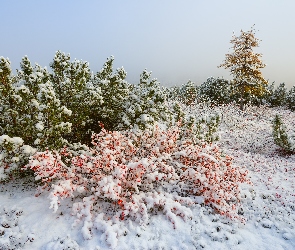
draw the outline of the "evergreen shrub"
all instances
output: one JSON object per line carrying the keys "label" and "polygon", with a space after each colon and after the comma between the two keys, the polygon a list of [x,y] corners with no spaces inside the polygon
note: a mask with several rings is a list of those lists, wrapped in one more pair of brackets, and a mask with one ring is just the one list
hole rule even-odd
{"label": "evergreen shrub", "polygon": [[287,152],[292,153],[294,153],[295,151],[295,133],[288,134],[288,133],[287,129],[280,116],[278,115],[276,115],[273,121],[273,134],[274,142],[283,149]]}

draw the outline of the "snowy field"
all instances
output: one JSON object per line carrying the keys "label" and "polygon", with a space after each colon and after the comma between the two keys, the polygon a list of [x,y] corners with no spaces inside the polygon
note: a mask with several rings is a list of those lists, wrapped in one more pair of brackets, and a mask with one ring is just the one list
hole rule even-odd
{"label": "snowy field", "polygon": [[48,193],[44,192],[40,196],[35,197],[36,188],[30,180],[16,180],[7,184],[0,184],[0,249],[42,249],[46,250],[63,249],[83,249],[87,250],[104,249],[224,249],[249,249],[253,250],[272,249],[276,250],[285,249],[295,249],[295,155],[286,155],[273,143],[271,122],[276,114],[280,114],[288,128],[295,128],[295,113],[284,109],[272,109],[264,107],[247,107],[246,112],[240,112],[237,107],[225,106],[226,107],[207,108],[197,107],[187,111],[197,115],[201,114],[218,112],[222,114],[222,122],[219,129],[220,135],[219,147],[226,154],[233,156],[235,165],[247,167],[253,185],[241,184],[241,206],[238,213],[246,219],[245,225],[215,213],[210,207],[204,206],[200,200],[189,207],[192,212],[191,218],[184,220],[180,217],[176,217],[175,228],[163,213],[154,214],[146,225],[139,225],[131,221],[106,221],[97,216],[92,227],[92,238],[85,239],[83,232],[83,224],[75,222],[77,216],[71,216],[72,202],[70,198],[62,203],[56,214],[49,209]]}

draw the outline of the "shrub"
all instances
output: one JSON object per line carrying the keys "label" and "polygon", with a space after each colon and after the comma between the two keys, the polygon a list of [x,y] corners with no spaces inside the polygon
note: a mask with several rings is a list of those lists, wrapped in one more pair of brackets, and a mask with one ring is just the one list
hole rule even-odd
{"label": "shrub", "polygon": [[183,84],[180,88],[179,97],[180,95],[179,99],[182,103],[186,105],[190,105],[196,103],[198,94],[198,89],[192,81],[188,81],[187,83]]}
{"label": "shrub", "polygon": [[198,87],[192,81],[188,81],[188,82],[179,86],[172,87],[167,89],[167,95],[169,100],[172,101],[177,101],[186,105],[190,105],[195,103],[197,102],[198,94]]}
{"label": "shrub", "polygon": [[61,105],[66,107],[71,113],[70,121],[72,125],[71,130],[66,136],[66,139],[71,142],[75,142],[90,143],[89,139],[91,135],[92,131],[99,132],[99,127],[96,118],[100,112],[103,99],[100,87],[93,85],[93,78],[90,71],[88,62],[84,62],[79,60],[70,61],[70,55],[57,51],[52,63],[50,65],[52,72],[50,75],[50,81],[52,82],[56,96],[60,101]]}
{"label": "shrub", "polygon": [[6,125],[2,127],[2,134],[5,134],[11,137],[20,137],[24,142],[24,144],[33,146],[33,145],[39,149],[43,150],[47,147],[51,149],[61,147],[65,142],[65,135],[71,131],[71,124],[69,121],[69,117],[72,113],[66,106],[62,105],[60,101],[57,97],[52,83],[48,80],[49,74],[46,68],[42,68],[38,65],[32,67],[27,57],[23,57],[21,65],[22,70],[18,71],[17,80],[15,83],[11,82],[9,86],[9,91],[7,91],[0,97],[3,104],[3,110],[2,115]]}
{"label": "shrub", "polygon": [[[92,136],[93,147],[81,155],[71,156],[66,149],[59,152],[55,151],[38,152],[32,157],[30,162],[24,169],[31,169],[35,172],[36,180],[41,180],[44,189],[50,187],[51,207],[55,212],[58,208],[59,200],[68,197],[84,197],[81,202],[76,202],[73,206],[73,210],[79,219],[85,217],[84,227],[91,227],[91,221],[101,212],[118,220],[128,218],[141,223],[146,223],[151,212],[161,210],[174,225],[176,216],[180,216],[185,219],[192,215],[186,207],[193,203],[191,196],[203,196],[205,204],[212,206],[218,212],[237,219],[236,208],[239,203],[239,183],[248,182],[246,170],[232,166],[232,159],[227,156],[222,156],[216,146],[205,145],[199,146],[194,144],[192,140],[180,137],[181,129],[177,126],[164,130],[156,126],[154,130],[129,130],[120,132],[116,131],[111,132],[104,129],[99,133]],[[68,163],[64,162],[63,157],[71,159]],[[91,228],[88,228],[88,233],[90,237]]]}
{"label": "shrub", "polygon": [[218,112],[206,110],[207,103],[192,105],[187,106],[186,104],[176,101],[169,101],[169,108],[172,114],[170,122],[165,124],[168,126],[178,126],[181,130],[180,137],[190,139],[195,145],[210,144],[215,142],[219,140],[219,133],[218,129],[221,121],[221,116]]}
{"label": "shrub", "polygon": [[283,106],[286,104],[287,90],[285,86],[285,83],[280,83],[278,87],[272,91],[272,93],[269,97],[269,102],[272,107]]}
{"label": "shrub", "polygon": [[13,130],[15,129],[17,124],[16,117],[16,113],[13,108],[17,106],[18,100],[18,99],[13,88],[14,78],[12,75],[12,72],[10,66],[10,62],[8,58],[0,57],[0,129],[1,135],[4,134],[4,133],[7,128]]}
{"label": "shrub", "polygon": [[183,121],[183,123],[181,127],[182,131],[181,136],[184,138],[190,138],[190,139],[193,143],[197,145],[201,145],[204,143],[211,143],[215,142],[219,140],[219,137],[217,133],[217,130],[220,124],[220,115],[218,114],[213,114],[211,115],[203,116],[199,118],[196,118],[196,116],[190,115],[185,117]]}
{"label": "shrub", "polygon": [[170,109],[171,109],[173,114],[171,122],[171,124],[175,124],[174,125],[178,122],[183,122],[185,118],[185,112],[183,106],[183,104],[182,104],[177,101],[173,102],[171,100],[170,105]]}
{"label": "shrub", "polygon": [[24,145],[22,139],[18,137],[14,137],[12,138],[6,135],[2,135],[1,137],[0,135],[0,181],[2,181],[8,179],[11,174],[15,171],[17,171],[23,166],[28,163],[28,161],[29,157],[36,153],[36,149],[33,148],[27,145]]}
{"label": "shrub", "polygon": [[171,87],[167,87],[166,89],[166,92],[168,100],[169,101],[173,100],[175,101],[179,101],[180,86],[175,86]]}
{"label": "shrub", "polygon": [[136,126],[141,129],[152,129],[155,123],[160,121],[165,122],[169,122],[171,119],[171,113],[168,108],[166,95],[165,90],[161,87],[159,82],[155,79],[150,80],[151,72],[144,70],[140,76],[140,83],[134,86],[130,91],[128,96],[123,104],[123,109],[120,115],[120,119],[121,123],[116,127],[121,130],[128,128],[131,126]]}
{"label": "shrub", "polygon": [[295,86],[293,86],[289,91],[287,94],[286,99],[286,105],[290,110],[295,111]]}
{"label": "shrub", "polygon": [[[108,130],[113,130],[118,127],[118,125],[122,123],[121,117],[123,110],[124,105],[128,97],[130,89],[130,85],[125,81],[127,74],[123,67],[116,69],[116,71],[113,70],[113,65],[114,57],[109,57],[100,71],[95,74],[91,84],[96,88],[99,88],[101,91],[102,101],[103,101],[99,107],[94,107],[96,111],[96,114],[94,114],[94,126],[98,127],[98,122],[102,122]],[[94,132],[98,132],[95,128]]]}
{"label": "shrub", "polygon": [[216,79],[213,77],[209,77],[199,88],[199,100],[202,102],[209,102],[216,105],[225,104],[227,104],[233,101],[233,87],[230,81],[223,79],[218,78]]}
{"label": "shrub", "polygon": [[282,120],[280,116],[276,115],[273,121],[273,136],[275,143],[286,151],[289,152],[294,153],[295,151],[295,134],[293,133],[290,135],[287,134],[287,129]]}

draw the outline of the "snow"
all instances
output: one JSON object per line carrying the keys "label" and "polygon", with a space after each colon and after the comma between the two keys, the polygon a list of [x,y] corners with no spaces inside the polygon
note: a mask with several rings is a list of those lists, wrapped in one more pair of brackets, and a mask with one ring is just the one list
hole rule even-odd
{"label": "snow", "polygon": [[64,106],[61,107],[63,108],[61,108],[64,113],[65,114],[69,116],[73,115],[72,114],[72,111],[68,109]]}
{"label": "snow", "polygon": [[16,145],[20,145],[24,143],[23,142],[22,138],[18,137],[14,137],[12,138],[7,135],[1,135],[0,138],[0,144],[4,144],[2,143],[6,144],[11,143]]}
{"label": "snow", "polygon": [[42,121],[40,121],[34,126],[38,129],[36,130],[42,131],[44,129],[44,125]]}
{"label": "snow", "polygon": [[[6,183],[0,183],[0,249],[43,249],[47,250],[72,249],[196,249],[281,249],[295,249],[295,155],[285,155],[274,143],[271,135],[272,131],[271,122],[276,114],[281,114],[283,121],[287,124],[295,120],[295,113],[279,108],[249,107],[242,113],[236,106],[226,106],[211,108],[187,108],[187,112],[199,116],[204,113],[221,113],[222,117],[219,146],[224,153],[232,156],[235,166],[244,166],[248,171],[253,185],[241,184],[241,205],[239,212],[247,220],[244,224],[215,213],[210,207],[204,206],[201,197],[196,197],[196,203],[189,206],[185,210],[185,217],[177,216],[168,209],[164,211],[155,211],[147,223],[141,223],[136,221],[115,219],[107,220],[102,212],[92,216],[87,208],[76,208],[85,219],[79,220],[72,210],[73,202],[69,197],[60,204],[51,197],[51,206],[59,208],[55,214],[49,209],[50,203],[47,192],[35,197],[36,187],[31,180],[19,179]],[[162,199],[168,202],[167,207],[176,205],[171,196],[160,194],[154,199]],[[7,137],[1,136],[0,141],[4,142]],[[16,143],[22,144],[20,139],[14,139]],[[69,183],[64,183],[65,187],[70,188]],[[149,196],[152,204],[155,200]]]}

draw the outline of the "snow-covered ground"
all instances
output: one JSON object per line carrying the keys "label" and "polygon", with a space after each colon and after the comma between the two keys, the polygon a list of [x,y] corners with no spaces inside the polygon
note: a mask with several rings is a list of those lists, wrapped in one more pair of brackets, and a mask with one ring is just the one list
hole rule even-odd
{"label": "snow-covered ground", "polygon": [[276,249],[295,249],[295,155],[285,155],[274,143],[271,135],[272,131],[271,122],[276,114],[280,114],[287,126],[294,129],[295,113],[282,109],[272,109],[264,107],[248,107],[245,112],[240,112],[236,106],[226,106],[209,109],[198,107],[189,111],[197,115],[216,111],[222,114],[222,123],[220,127],[220,134],[221,138],[218,144],[224,153],[233,156],[235,165],[247,167],[253,186],[246,184],[241,185],[242,200],[239,212],[246,220],[245,224],[232,221],[228,218],[215,213],[212,209],[201,204],[196,204],[191,207],[193,216],[185,221],[179,217],[175,223],[176,230],[163,214],[159,213],[152,216],[148,224],[141,226],[131,221],[119,221],[115,223],[96,218],[92,239],[84,239],[82,231],[83,223],[75,223],[76,217],[71,215],[71,207],[72,203],[70,199],[62,203],[56,214],[49,209],[48,193],[45,192],[35,198],[35,187],[31,180],[16,180],[12,182],[0,185],[0,249],[88,249],[209,249]]}

